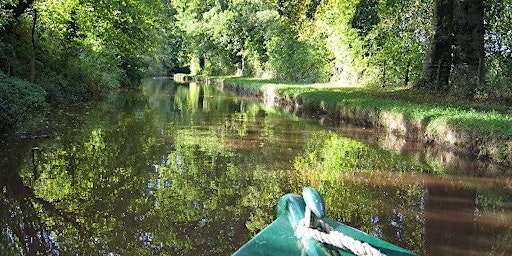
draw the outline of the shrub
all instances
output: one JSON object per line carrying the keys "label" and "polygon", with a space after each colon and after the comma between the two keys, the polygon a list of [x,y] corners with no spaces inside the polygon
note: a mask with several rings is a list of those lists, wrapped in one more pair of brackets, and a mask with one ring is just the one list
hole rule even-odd
{"label": "shrub", "polygon": [[0,130],[5,130],[14,128],[19,122],[29,118],[33,115],[41,112],[48,107],[46,100],[46,91],[41,87],[35,84],[16,78],[5,78],[0,80]]}
{"label": "shrub", "polygon": [[326,68],[326,61],[321,53],[325,51],[320,45],[316,45],[306,40],[302,40],[295,35],[294,31],[288,29],[281,24],[279,24],[273,28],[274,30],[269,32],[269,39],[265,45],[268,52],[269,60],[267,63],[267,71],[270,72],[275,79],[281,80],[301,82],[321,82],[326,81],[328,76]]}

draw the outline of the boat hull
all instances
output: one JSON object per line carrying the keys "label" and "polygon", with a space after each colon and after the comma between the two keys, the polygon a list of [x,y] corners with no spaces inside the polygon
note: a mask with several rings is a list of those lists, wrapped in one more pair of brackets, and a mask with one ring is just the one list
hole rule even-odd
{"label": "boat hull", "polygon": [[[299,222],[304,216],[305,203],[303,197],[295,194],[287,194],[280,199],[277,206],[277,210],[276,219],[264,229],[257,234],[232,255],[236,256],[253,255],[278,255],[282,256],[309,255],[355,255],[350,251],[323,244],[311,238],[305,239],[298,238],[296,234],[296,229]],[[368,244],[377,249],[383,254],[393,256],[411,256],[416,254],[408,250],[390,243],[378,238],[324,216],[321,220],[345,235],[357,240]]]}

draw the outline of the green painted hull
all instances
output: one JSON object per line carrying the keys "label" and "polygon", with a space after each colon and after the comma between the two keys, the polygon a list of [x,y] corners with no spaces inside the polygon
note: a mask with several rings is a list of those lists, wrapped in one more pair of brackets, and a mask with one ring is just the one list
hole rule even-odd
{"label": "green painted hull", "polygon": [[[355,255],[349,251],[343,250],[329,245],[325,245],[311,239],[306,240],[298,238],[295,234],[295,229],[299,220],[303,219],[305,203],[301,195],[289,194],[282,197],[279,202],[277,208],[277,215],[275,220],[234,253],[235,256],[252,255],[277,255],[281,256],[294,255],[337,255]],[[367,243],[378,250],[385,255],[396,256],[404,256],[417,255],[410,251],[390,243],[338,222],[329,218],[324,217],[320,219],[325,222],[338,231],[359,241]]]}

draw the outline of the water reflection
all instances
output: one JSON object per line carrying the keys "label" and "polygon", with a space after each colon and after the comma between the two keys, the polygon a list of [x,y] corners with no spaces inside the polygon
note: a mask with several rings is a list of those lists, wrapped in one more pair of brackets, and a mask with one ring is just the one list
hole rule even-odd
{"label": "water reflection", "polygon": [[353,226],[397,244],[410,248],[423,255],[505,255],[510,253],[512,249],[510,235],[512,228],[512,191],[509,185],[511,179],[505,176],[500,179],[465,176],[443,172],[442,179],[431,174],[431,166],[414,161],[408,161],[395,153],[370,147],[358,141],[329,133],[322,138],[314,138],[305,155],[294,160],[298,176],[295,181],[299,180],[299,184],[313,184],[326,194],[326,204],[337,210],[330,214]]}
{"label": "water reflection", "polygon": [[371,135],[366,143],[352,138],[373,134],[367,130],[356,130],[341,136],[311,122],[267,109],[250,99],[236,97],[211,87],[194,84],[178,85],[166,80],[147,80],[141,90],[116,93],[96,107],[58,113],[51,117],[50,130],[37,131],[49,135],[44,139],[4,140],[0,165],[0,225],[1,229],[0,250],[5,255],[170,255],[223,255],[234,251],[273,219],[273,207],[280,196],[289,192],[298,192],[306,185],[314,185],[325,197],[329,216],[422,254],[506,254],[512,250],[512,183],[509,177],[469,177],[442,171],[440,176],[430,163],[421,163],[415,158],[371,146]]}

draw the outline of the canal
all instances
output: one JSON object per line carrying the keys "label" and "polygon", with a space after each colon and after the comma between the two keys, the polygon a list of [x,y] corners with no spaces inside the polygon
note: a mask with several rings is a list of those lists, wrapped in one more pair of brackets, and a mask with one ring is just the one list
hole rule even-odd
{"label": "canal", "polygon": [[512,255],[512,171],[486,162],[469,159],[456,153],[417,143],[407,143],[403,140],[372,129],[366,129],[315,118],[299,117],[267,108],[253,99],[240,97],[209,86],[194,84],[179,84],[163,79],[146,79],[139,89],[113,93],[104,101],[50,114],[47,119],[30,132],[3,137],[0,149],[0,255],[229,255],[272,221],[277,200],[286,193],[301,193],[303,186],[313,186],[325,197],[327,216],[423,255]]}

